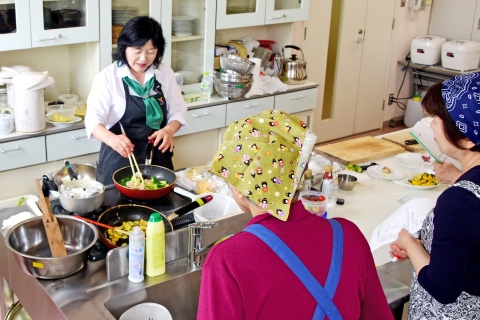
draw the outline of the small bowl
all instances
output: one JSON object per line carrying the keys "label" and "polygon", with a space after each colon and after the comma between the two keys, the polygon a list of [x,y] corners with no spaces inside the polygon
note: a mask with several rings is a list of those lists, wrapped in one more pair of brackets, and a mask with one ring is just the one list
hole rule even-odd
{"label": "small bowl", "polygon": [[46,116],[49,121],[56,122],[68,122],[72,120],[73,120],[74,116],[75,116],[76,106],[69,105],[63,104],[59,104],[55,105],[48,105],[46,108],[46,112],[47,110]]}
{"label": "small bowl", "polygon": [[299,197],[306,210],[318,216],[326,218],[326,208],[327,204],[325,195],[321,192],[312,190],[308,191],[302,191]]}
{"label": "small bowl", "polygon": [[357,182],[357,178],[355,176],[347,174],[339,174],[338,177],[338,185],[340,189],[346,191],[350,191],[353,189]]}

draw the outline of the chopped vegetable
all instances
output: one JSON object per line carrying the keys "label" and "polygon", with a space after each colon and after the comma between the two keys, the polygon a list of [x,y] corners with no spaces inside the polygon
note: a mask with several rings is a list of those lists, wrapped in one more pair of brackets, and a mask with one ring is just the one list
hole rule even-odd
{"label": "chopped vegetable", "polygon": [[418,186],[432,186],[437,185],[440,183],[439,182],[435,175],[424,172],[425,173],[415,175],[413,178],[408,180],[408,184]]}
{"label": "chopped vegetable", "polygon": [[[128,244],[128,236],[124,234],[111,229],[107,229],[108,239],[115,245],[120,246],[124,246]],[[148,221],[142,219],[138,221],[124,221],[120,226],[116,226],[115,229],[119,230],[123,230],[129,232],[133,231],[133,226],[140,226],[141,230],[145,232],[147,227]]]}
{"label": "chopped vegetable", "polygon": [[133,189],[136,190],[155,190],[167,187],[170,184],[165,180],[158,180],[154,177],[152,175],[151,179],[144,179],[144,182],[142,183],[141,179],[137,177],[136,180],[136,184],[135,181],[133,174],[131,177],[128,177],[118,181],[119,184],[127,188]]}
{"label": "chopped vegetable", "polygon": [[353,164],[348,164],[346,168],[348,170],[357,172],[362,174],[363,170],[360,166]]}

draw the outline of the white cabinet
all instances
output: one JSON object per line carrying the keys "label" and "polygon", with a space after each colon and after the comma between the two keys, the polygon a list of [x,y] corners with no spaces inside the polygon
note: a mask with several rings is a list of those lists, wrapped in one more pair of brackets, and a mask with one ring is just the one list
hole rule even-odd
{"label": "white cabinet", "polygon": [[226,105],[223,104],[215,106],[195,109],[187,111],[186,117],[185,118],[189,127],[178,131],[175,135],[175,137],[214,129],[220,128],[225,126],[226,112]]}
{"label": "white cabinet", "polygon": [[1,143],[0,146],[0,171],[10,170],[11,169],[33,165],[45,162],[46,161],[45,138],[46,137],[43,136],[37,137]]}
{"label": "white cabinet", "polygon": [[274,109],[274,96],[259,98],[255,99],[240,101],[232,103],[227,103],[227,110],[226,125],[229,125],[233,121],[257,114],[267,109]]}
{"label": "white cabinet", "polygon": [[0,2],[0,51],[4,51],[68,44],[99,41],[99,0],[77,0],[73,1],[55,0],[8,0]]}
{"label": "white cabinet", "polygon": [[288,113],[292,113],[315,109],[317,102],[318,88],[313,89],[309,89],[291,92],[278,95],[275,96],[275,109],[277,109]]}
{"label": "white cabinet", "polygon": [[308,20],[310,0],[217,0],[217,7],[216,29],[224,29],[272,24],[283,23],[298,21]]}
{"label": "white cabinet", "polygon": [[60,160],[87,154],[99,152],[101,143],[98,141],[92,141],[88,140],[85,129],[79,129],[77,130],[69,131],[55,134],[47,135],[46,138],[47,161],[51,161]]}

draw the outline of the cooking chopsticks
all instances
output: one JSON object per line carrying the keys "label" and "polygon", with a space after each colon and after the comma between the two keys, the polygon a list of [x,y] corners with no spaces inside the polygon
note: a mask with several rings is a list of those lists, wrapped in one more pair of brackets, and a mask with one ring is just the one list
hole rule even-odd
{"label": "cooking chopsticks", "polygon": [[[133,153],[134,152],[130,153],[128,157],[133,174],[135,183],[137,182],[137,178],[135,172],[134,167],[132,163],[132,158],[134,162],[138,172],[140,174],[140,178],[142,182],[144,182],[142,174],[139,168],[138,164],[134,155]],[[119,124],[123,135],[126,136],[123,126],[120,121]]]}

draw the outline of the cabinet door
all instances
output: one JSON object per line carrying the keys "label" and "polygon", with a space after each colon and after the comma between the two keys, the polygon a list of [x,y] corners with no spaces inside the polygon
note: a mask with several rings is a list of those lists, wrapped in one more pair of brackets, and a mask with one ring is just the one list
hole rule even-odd
{"label": "cabinet door", "polygon": [[477,0],[463,0],[459,6],[456,1],[446,0],[436,0],[432,2],[432,6],[429,25],[428,35],[435,36],[441,36],[445,37],[449,40],[469,40],[472,35],[472,27],[477,4]]}
{"label": "cabinet door", "polygon": [[91,141],[87,139],[87,135],[84,129],[80,129],[76,130],[70,131],[49,135],[46,136],[47,161],[51,161],[60,160],[82,155],[99,152],[101,143],[98,141]]}
{"label": "cabinet door", "polygon": [[270,24],[283,23],[308,20],[309,16],[309,10],[310,0],[267,0],[266,9],[265,24]]}
{"label": "cabinet door", "polygon": [[222,0],[217,2],[217,10],[216,29],[223,29],[243,27],[260,25],[264,25],[265,17],[265,0]]}
{"label": "cabinet door", "polygon": [[31,32],[31,47],[39,47],[99,41],[99,0],[76,0],[72,1],[58,0],[30,0]]}
{"label": "cabinet door", "polygon": [[309,89],[287,93],[275,96],[275,109],[283,111],[289,113],[294,113],[307,110],[311,110],[315,108],[317,104],[317,97],[318,91],[317,87],[312,89]]}
{"label": "cabinet door", "polygon": [[46,162],[45,141],[45,136],[38,137],[25,139],[2,143],[0,145],[0,171],[3,171],[18,168]]}
{"label": "cabinet door", "polygon": [[472,27],[471,40],[476,41],[480,41],[480,4],[477,3],[474,19],[472,25]]}
{"label": "cabinet door", "polygon": [[7,0],[5,1],[0,1],[0,51],[16,50],[21,49],[30,48],[31,45],[30,40],[30,27],[29,4],[29,0]]}
{"label": "cabinet door", "polygon": [[257,114],[262,111],[266,109],[274,109],[274,98],[272,95],[271,97],[267,97],[255,99],[241,101],[227,104],[227,110],[226,125],[228,126],[231,122],[250,116]]}
{"label": "cabinet door", "polygon": [[193,133],[215,129],[220,128],[225,126],[226,105],[220,105],[216,106],[196,109],[187,111],[186,118],[185,116],[188,126],[189,127],[179,131],[175,134],[175,138],[176,137]]}

